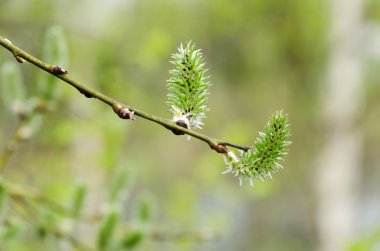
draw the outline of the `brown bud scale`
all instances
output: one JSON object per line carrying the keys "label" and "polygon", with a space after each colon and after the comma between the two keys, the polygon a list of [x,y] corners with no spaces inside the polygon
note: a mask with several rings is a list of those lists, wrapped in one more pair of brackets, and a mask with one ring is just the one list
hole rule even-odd
{"label": "brown bud scale", "polygon": [[54,65],[50,68],[50,72],[54,74],[67,74],[68,72],[63,68],[59,66],[55,65]]}
{"label": "brown bud scale", "polygon": [[219,153],[226,154],[227,154],[228,150],[226,146],[224,145],[219,144],[215,144],[211,145],[210,143],[210,147],[214,150]]}
{"label": "brown bud scale", "polygon": [[133,120],[135,119],[134,115],[134,111],[130,110],[126,107],[121,106],[123,105],[118,104],[116,105],[114,105],[113,108],[114,111],[120,118],[125,119],[129,119]]}

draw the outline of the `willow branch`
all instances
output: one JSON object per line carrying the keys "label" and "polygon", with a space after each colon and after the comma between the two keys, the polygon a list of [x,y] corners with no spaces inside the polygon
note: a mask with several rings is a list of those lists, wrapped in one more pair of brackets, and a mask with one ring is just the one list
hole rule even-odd
{"label": "willow branch", "polygon": [[237,145],[213,138],[197,132],[187,129],[175,124],[173,121],[155,116],[120,102],[74,79],[69,77],[66,70],[56,65],[51,65],[44,62],[24,51],[11,43],[7,38],[0,36],[0,45],[1,45],[12,53],[18,62],[22,62],[24,60],[51,74],[77,89],[77,90],[88,98],[95,98],[112,107],[114,111],[120,118],[127,119],[131,119],[135,115],[158,124],[159,124],[177,134],[186,134],[196,138],[207,143],[211,148],[219,153],[226,153],[227,151],[226,145],[246,151],[250,148],[249,147]]}
{"label": "willow branch", "polygon": [[64,207],[48,198],[40,192],[30,187],[25,187],[13,185],[8,183],[7,185],[7,189],[9,196],[13,199],[17,200],[21,198],[30,200],[38,202],[47,206],[51,209],[58,213],[62,215],[67,215],[67,211]]}
{"label": "willow branch", "polygon": [[41,113],[45,112],[47,108],[45,102],[41,100],[37,100],[39,101],[30,106],[30,112],[27,113],[23,111],[17,114],[19,118],[19,123],[15,130],[6,144],[2,152],[0,152],[0,173],[3,171],[9,160],[15,152],[19,145],[28,140],[32,135],[31,131],[27,127],[29,121],[28,121],[31,117],[33,113],[37,112]]}
{"label": "willow branch", "polygon": [[2,171],[12,155],[17,148],[19,144],[28,139],[28,135],[27,135],[23,132],[24,126],[25,121],[21,121],[17,128],[7,143],[4,149],[0,154],[0,172]]}

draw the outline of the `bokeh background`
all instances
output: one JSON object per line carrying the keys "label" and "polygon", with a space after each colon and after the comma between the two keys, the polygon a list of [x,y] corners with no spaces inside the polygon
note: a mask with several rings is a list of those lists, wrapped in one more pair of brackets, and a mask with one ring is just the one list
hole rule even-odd
{"label": "bokeh background", "polygon": [[[255,250],[259,251],[282,250],[380,250],[380,99],[380,2],[376,0],[282,0],[235,0],[184,1],[174,0],[123,0],[98,1],[0,0],[0,34],[10,39],[13,43],[38,57],[43,53],[42,42],[47,29],[53,25],[61,26],[67,39],[69,64],[64,66],[72,77],[97,89],[114,98],[150,113],[169,118],[166,102],[166,81],[169,77],[170,57],[181,43],[192,40],[203,51],[212,82],[208,116],[203,131],[207,135],[244,145],[251,145],[271,114],[281,109],[288,114],[292,130],[290,153],[285,159],[284,168],[270,180],[256,183],[253,188],[246,184],[239,188],[237,180],[228,175],[220,175],[224,168],[223,158],[202,142],[175,136],[160,126],[138,118],[134,121],[119,120],[109,107],[93,99],[87,99],[62,81],[60,98],[54,111],[47,114],[39,131],[15,152],[2,175],[4,179],[36,188],[58,203],[67,203],[76,184],[83,184],[89,188],[84,211],[89,214],[103,210],[106,187],[121,170],[128,170],[130,181],[122,211],[126,222],[133,222],[134,203],[142,194],[149,197],[155,209],[151,228],[173,234],[168,240],[146,237],[136,250]],[[56,243],[37,239],[31,230],[25,230],[23,235],[7,242],[5,250],[56,250]],[[0,106],[0,146],[5,145],[17,124],[17,119]],[[30,97],[35,93],[40,70],[29,64],[23,64],[21,70]],[[82,226],[75,234],[90,244],[96,228]],[[14,59],[8,51],[0,48],[0,65]],[[75,250],[68,246],[64,250]]]}

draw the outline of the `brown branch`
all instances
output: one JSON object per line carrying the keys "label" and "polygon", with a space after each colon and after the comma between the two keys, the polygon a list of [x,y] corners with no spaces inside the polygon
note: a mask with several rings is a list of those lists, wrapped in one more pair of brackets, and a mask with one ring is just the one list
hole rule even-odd
{"label": "brown branch", "polygon": [[236,148],[246,151],[249,147],[230,143],[225,141],[216,139],[180,126],[176,124],[171,120],[161,118],[142,111],[113,99],[100,92],[69,77],[66,70],[59,66],[47,64],[12,44],[11,41],[4,37],[0,36],[0,45],[9,50],[20,63],[24,60],[51,74],[67,83],[75,88],[87,98],[95,98],[111,106],[116,114],[123,119],[133,119],[133,115],[143,118],[161,125],[176,134],[186,134],[196,138],[205,142],[214,150],[219,153],[225,154],[227,150],[226,146],[230,146]]}

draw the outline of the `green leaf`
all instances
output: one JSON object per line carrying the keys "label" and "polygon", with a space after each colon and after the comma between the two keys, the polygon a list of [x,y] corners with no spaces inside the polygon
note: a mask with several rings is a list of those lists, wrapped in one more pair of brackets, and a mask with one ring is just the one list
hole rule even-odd
{"label": "green leaf", "polygon": [[13,238],[18,234],[21,232],[24,227],[21,223],[17,223],[10,219],[8,223],[9,224],[4,224],[1,226],[0,227],[0,240],[9,240]]}
{"label": "green leaf", "polygon": [[140,222],[145,223],[151,221],[153,217],[155,212],[154,208],[155,203],[154,202],[154,198],[149,194],[144,194],[142,195],[141,195],[137,203],[137,218],[138,218]]}
{"label": "green leaf", "polygon": [[[7,197],[7,190],[5,186],[5,185],[1,179],[0,180],[0,217],[5,209]],[[1,216],[0,218],[1,220]]]}
{"label": "green leaf", "polygon": [[48,235],[49,230],[45,227],[47,226],[40,225],[38,226],[36,226],[36,233],[38,238],[42,241],[46,239]]}
{"label": "green leaf", "polygon": [[38,207],[37,205],[36,209],[38,210],[38,214],[40,215],[39,219],[40,219],[35,228],[37,236],[42,240],[46,238],[47,236],[52,234],[52,229],[57,229],[61,222],[61,217],[54,211],[49,207]]}
{"label": "green leaf", "polygon": [[126,169],[122,169],[124,170],[120,172],[116,176],[114,180],[111,185],[110,190],[110,198],[113,202],[117,200],[120,196],[120,195],[126,186],[128,185],[129,177],[128,171]]}
{"label": "green leaf", "polygon": [[79,218],[83,210],[84,202],[87,191],[87,188],[83,185],[77,185],[73,194],[71,207],[70,208],[70,213],[73,218]]}
{"label": "green leaf", "polygon": [[116,211],[111,211],[111,212],[107,214],[101,223],[100,228],[98,234],[98,242],[97,240],[99,250],[107,250],[107,249],[112,241],[113,234],[118,221],[119,215]]}
{"label": "green leaf", "polygon": [[172,59],[171,63],[176,67],[174,69],[169,71],[170,75],[167,86],[168,88],[168,100],[167,102],[169,109],[173,116],[173,120],[176,122],[180,120],[186,124],[188,128],[200,128],[203,124],[203,119],[206,117],[205,112],[209,110],[206,106],[206,102],[208,97],[208,89],[209,85],[208,78],[205,74],[207,70],[204,67],[204,60],[201,50],[195,49],[195,45],[191,42],[187,42],[185,47],[181,44],[178,52],[172,55]]}
{"label": "green leaf", "polygon": [[380,229],[378,228],[370,232],[367,232],[363,234],[358,237],[354,238],[354,240],[350,241],[351,243],[348,249],[346,250],[353,251],[359,251],[378,250],[375,248],[380,246]]}
{"label": "green leaf", "polygon": [[[66,40],[62,28],[59,26],[52,26],[47,32],[45,37],[43,54],[42,58],[48,63],[60,66],[64,68],[68,65],[68,52]],[[44,99],[48,101],[52,101],[58,98],[59,94],[59,79],[51,75],[43,72],[38,80],[39,84],[39,90],[40,94]]]}
{"label": "green leaf", "polygon": [[134,231],[126,233],[122,240],[122,247],[128,250],[135,248],[138,244],[140,244],[143,239],[144,236],[142,232],[140,231]]}
{"label": "green leaf", "polygon": [[25,98],[25,91],[23,83],[22,74],[19,65],[13,62],[9,62],[4,64],[1,71],[1,95],[4,105],[12,112],[18,114],[24,112],[25,108],[24,102]]}

